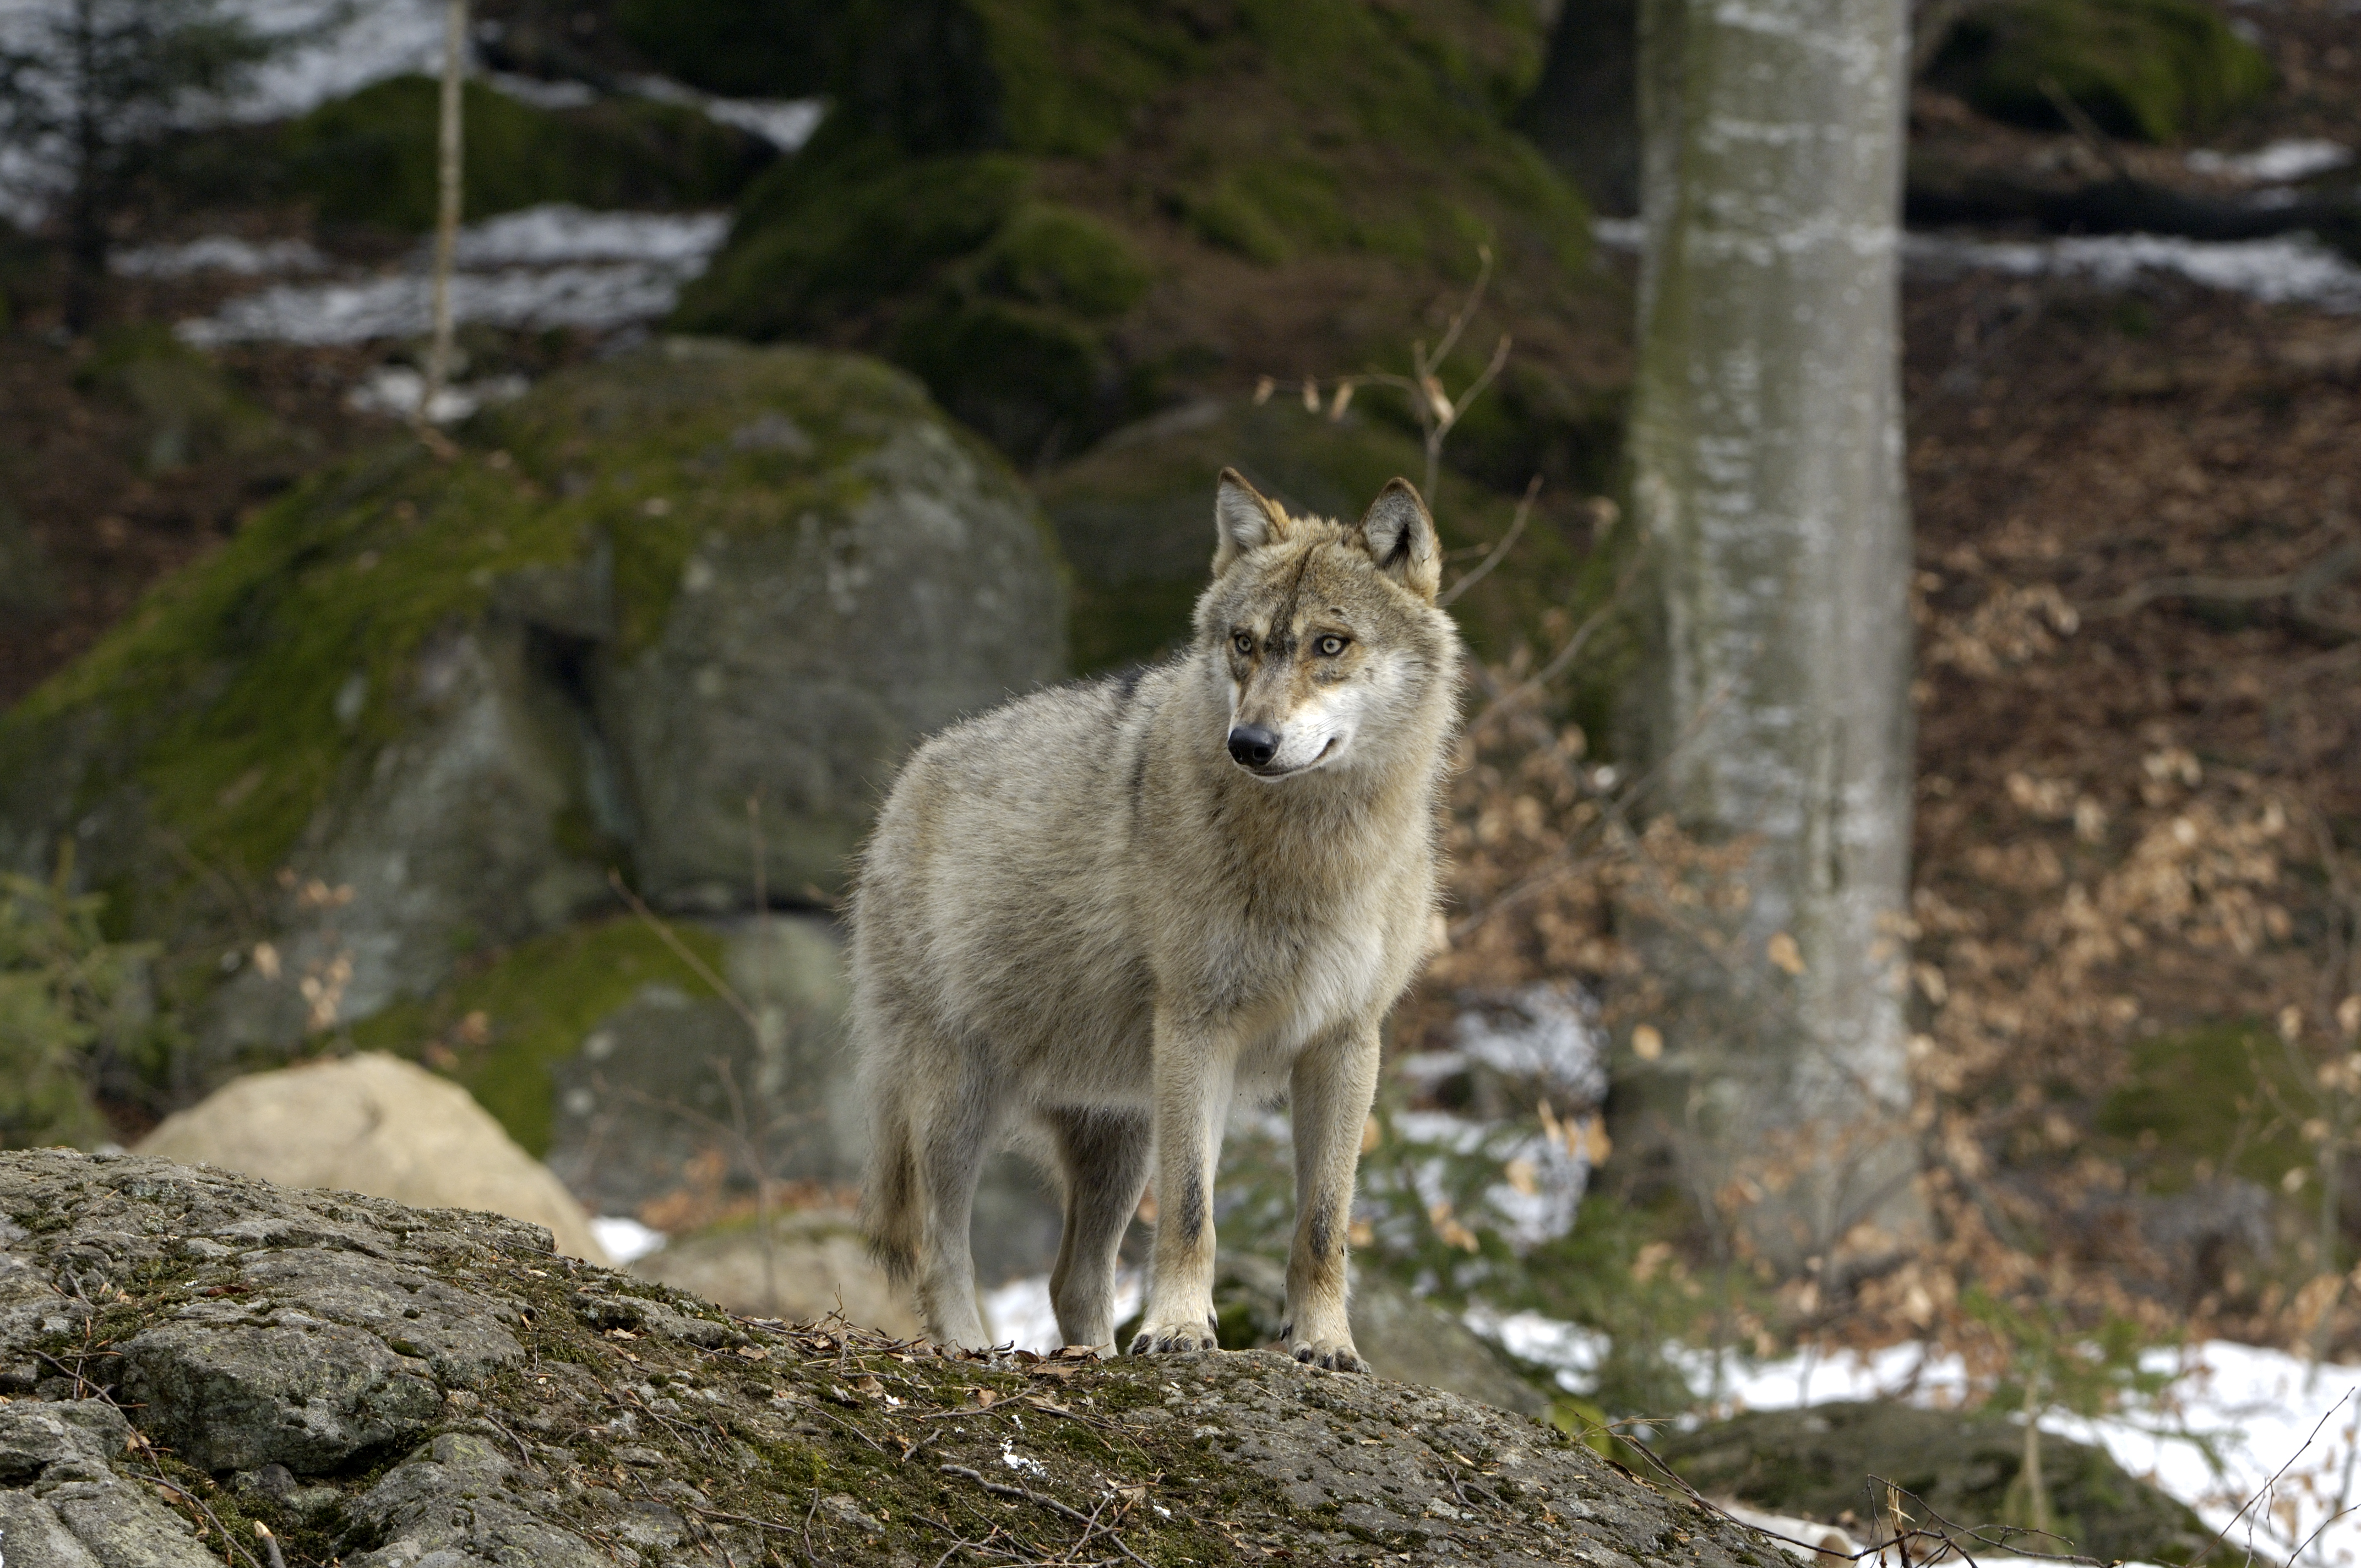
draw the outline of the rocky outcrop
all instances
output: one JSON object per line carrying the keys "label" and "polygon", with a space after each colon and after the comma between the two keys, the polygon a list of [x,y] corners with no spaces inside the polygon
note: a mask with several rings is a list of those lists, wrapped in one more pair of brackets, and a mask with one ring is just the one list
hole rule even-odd
{"label": "rocky outcrop", "polygon": [[[1973,1529],[2029,1515],[2030,1504],[2017,1493],[2025,1453],[2025,1430],[2002,1414],[1940,1412],[1881,1401],[1826,1404],[1799,1409],[1755,1411],[1663,1436],[1656,1450],[1667,1464],[1702,1492],[1776,1512],[1828,1523],[1874,1512],[1864,1501],[1889,1481],[1909,1493],[1911,1509],[1932,1528]],[[2044,1545],[2115,1563],[2252,1563],[2248,1552],[2205,1527],[2191,1508],[2125,1473],[2104,1450],[2052,1435],[2041,1439],[2041,1466],[2058,1533],[2071,1546]]]}
{"label": "rocky outcrop", "polygon": [[0,1518],[11,1565],[215,1563],[272,1530],[290,1563],[598,1565],[787,1559],[921,1565],[987,1538],[1083,1557],[1170,1563],[1401,1561],[1631,1568],[1640,1561],[1759,1567],[1774,1549],[1686,1497],[1642,1484],[1549,1428],[1453,1396],[1321,1371],[1265,1352],[1109,1362],[958,1357],[843,1328],[734,1319],[697,1299],[554,1254],[545,1233],[507,1220],[269,1185],[158,1160],[47,1152],[0,1156],[0,1376],[15,1401],[0,1408]]}
{"label": "rocky outcrop", "polygon": [[195,1106],[170,1116],[141,1142],[137,1151],[187,1164],[205,1163],[291,1187],[350,1190],[417,1205],[488,1211],[548,1228],[560,1249],[572,1255],[605,1263],[584,1210],[547,1169],[522,1150],[465,1090],[411,1063],[375,1052],[238,1078]]}
{"label": "rocky outcrop", "polygon": [[660,907],[707,910],[834,897],[874,799],[916,737],[1063,671],[1063,592],[1051,533],[1005,465],[950,425],[908,376],[857,357],[675,341],[567,372],[470,427],[449,464],[405,444],[312,479],[253,520],[225,550],[169,582],[95,650],[0,718],[0,864],[47,872],[70,840],[82,883],[109,891],[111,923],[174,954],[163,988],[199,1025],[203,1076],[440,988],[469,955],[544,934],[615,903],[608,873],[620,869]]}

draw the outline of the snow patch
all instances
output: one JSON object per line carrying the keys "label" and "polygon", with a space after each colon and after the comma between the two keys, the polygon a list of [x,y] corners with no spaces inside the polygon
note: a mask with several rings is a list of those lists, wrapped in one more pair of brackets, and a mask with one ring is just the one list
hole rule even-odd
{"label": "snow patch", "polygon": [[[462,231],[452,284],[455,320],[524,331],[566,327],[602,332],[658,318],[671,312],[683,284],[699,274],[728,232],[726,214],[596,214],[567,206],[544,206],[489,220]],[[227,302],[211,317],[180,323],[182,339],[203,348],[241,341],[329,345],[416,335],[430,329],[429,250],[422,246],[401,273],[304,284],[283,283]]]}
{"label": "snow patch", "polygon": [[327,271],[334,264],[312,245],[301,239],[284,239],[257,243],[228,236],[207,236],[186,243],[150,246],[116,251],[110,257],[110,269],[124,276],[169,279],[205,272],[221,272],[243,276],[279,276]]}
{"label": "snow patch", "polygon": [[2354,151],[2341,143],[2316,137],[2275,141],[2257,150],[2242,154],[2224,154],[2202,148],[2188,153],[2185,162],[2191,171],[2254,183],[2279,183],[2299,181],[2345,166],[2354,160]]}
{"label": "snow patch", "polygon": [[[1046,1275],[1017,1279],[982,1294],[986,1331],[994,1336],[996,1343],[1047,1355],[1063,1346]],[[1141,1309],[1145,1281],[1139,1270],[1119,1270],[1115,1286],[1114,1321],[1119,1326]]]}
{"label": "snow patch", "polygon": [[[401,366],[379,367],[346,395],[346,406],[359,412],[381,414],[407,421],[416,416],[424,390],[424,376],[417,369]],[[426,413],[429,421],[438,425],[467,419],[486,404],[515,400],[530,389],[524,377],[510,375],[440,388]],[[664,1245],[662,1233],[646,1232],[656,1238],[653,1246]],[[619,1263],[629,1260],[608,1249]],[[612,1224],[637,1224],[628,1220],[616,1220]]]}
{"label": "snow patch", "polygon": [[[598,1216],[589,1221],[594,1236],[614,1264],[620,1266],[662,1249],[669,1241],[665,1234],[628,1217]],[[414,391],[410,407],[415,408]]]}
{"label": "snow patch", "polygon": [[2106,288],[2125,288],[2147,272],[2175,274],[2207,287],[2271,303],[2303,304],[2339,313],[2361,313],[2361,269],[2306,234],[2248,241],[2208,242],[2147,235],[2058,238],[2045,241],[2004,242],[1914,235],[1905,240],[1906,262],[1930,270],[1983,269],[2020,276],[2082,277]]}

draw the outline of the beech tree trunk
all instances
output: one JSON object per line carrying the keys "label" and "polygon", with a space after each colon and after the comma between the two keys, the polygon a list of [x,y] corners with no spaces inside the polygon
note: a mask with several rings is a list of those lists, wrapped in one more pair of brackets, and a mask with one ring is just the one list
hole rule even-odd
{"label": "beech tree trunk", "polygon": [[1697,1198],[1728,1221],[1732,1239],[1789,1270],[1842,1268],[1905,1242],[1923,1224],[1909,1107],[1905,999],[1913,729],[1909,698],[1911,543],[1902,465],[1898,282],[1908,29],[1907,0],[1642,0],[1640,51],[1644,247],[1631,446],[1634,510],[1652,564],[1653,646],[1642,717],[1665,807],[1706,844],[1749,844],[1741,906],[1675,915],[1654,938],[1670,1003],[1656,1102],[1675,1168]]}

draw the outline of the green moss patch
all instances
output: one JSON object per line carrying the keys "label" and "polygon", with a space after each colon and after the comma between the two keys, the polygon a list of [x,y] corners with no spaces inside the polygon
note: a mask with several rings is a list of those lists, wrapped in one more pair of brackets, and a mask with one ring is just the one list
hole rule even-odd
{"label": "green moss patch", "polygon": [[624,38],[657,67],[686,83],[719,94],[758,98],[788,98],[821,93],[827,86],[834,21],[839,8],[833,0],[618,0],[614,19]]}
{"label": "green moss patch", "polygon": [[55,838],[79,823],[87,875],[114,894],[108,919],[116,931],[193,943],[192,897],[227,927],[251,921],[272,878],[323,807],[357,789],[369,759],[406,732],[420,712],[414,658],[432,633],[471,624],[522,573],[609,559],[617,652],[627,657],[659,636],[691,554],[702,540],[841,516],[867,494],[852,461],[929,406],[916,382],[877,363],[799,350],[674,345],[565,374],[465,433],[457,458],[441,464],[407,440],[335,467],[265,509],[223,550],[161,584],[92,651],[0,717],[0,836],[43,862]]}
{"label": "green moss patch", "polygon": [[2004,6],[1973,13],[1960,24],[1933,69],[1933,79],[1967,97],[1978,109],[1997,118],[2042,128],[2064,128],[2053,93],[2068,98],[2108,132],[2164,144],[2214,132],[2237,110],[2260,99],[2272,84],[2272,70],[2264,53],[2234,32],[2217,10],[2196,0],[2014,0]]}
{"label": "green moss patch", "polygon": [[762,338],[812,334],[878,346],[925,378],[943,403],[1022,460],[1076,451],[1167,399],[1174,366],[1219,360],[1195,274],[1240,256],[1271,268],[1342,257],[1446,280],[1468,278],[1485,245],[1558,288],[1589,254],[1583,203],[1499,119],[1499,82],[1538,58],[1538,26],[1516,8],[1452,4],[1411,16],[1348,0],[1232,0],[1185,8],[1108,7],[1065,0],[988,0],[921,5],[871,0],[838,29],[837,108],[812,145],[749,191],[728,248],[684,297],[677,321],[689,329]]}
{"label": "green moss patch", "polygon": [[[576,108],[541,109],[472,82],[466,89],[465,214],[472,220],[544,203],[571,203],[591,208],[711,206],[730,202],[773,154],[758,137],[716,123],[694,108],[639,99],[611,99]],[[437,83],[421,75],[391,79],[317,108],[288,126],[277,139],[282,181],[293,192],[311,198],[323,220],[415,231],[432,227],[436,205]]]}
{"label": "green moss patch", "polygon": [[[579,926],[529,941],[474,965],[429,1002],[402,1001],[353,1027],[355,1046],[423,1059],[466,1087],[522,1147],[540,1158],[548,1153],[553,1124],[551,1069],[573,1056],[598,1024],[625,1005],[645,984],[662,983],[700,999],[716,994],[697,971],[653,929],[633,918],[623,917]],[[674,934],[712,973],[720,971],[723,943],[709,931],[682,926]]]}
{"label": "green moss patch", "polygon": [[2311,1169],[2313,1154],[2299,1130],[2313,1094],[2303,1074],[2268,1024],[2231,1021],[2140,1042],[2130,1051],[2128,1073],[2094,1117],[2094,1130],[2150,1192],[2176,1192],[2214,1178],[2243,1177],[2276,1187],[2290,1169]]}

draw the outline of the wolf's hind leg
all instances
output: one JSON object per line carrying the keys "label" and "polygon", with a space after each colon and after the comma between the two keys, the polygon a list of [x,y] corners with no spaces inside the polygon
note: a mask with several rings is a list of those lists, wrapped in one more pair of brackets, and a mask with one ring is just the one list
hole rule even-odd
{"label": "wolf's hind leg", "polygon": [[1362,1135],[1374,1097],[1380,1051],[1377,1029],[1372,1025],[1350,1030],[1305,1050],[1293,1067],[1291,1091],[1298,1211],[1287,1278],[1289,1324],[1281,1334],[1294,1358],[1338,1370],[1366,1372],[1368,1367],[1357,1353],[1348,1321],[1345,1245]]}
{"label": "wolf's hind leg", "polygon": [[918,1161],[930,1213],[918,1287],[919,1308],[928,1330],[938,1343],[975,1350],[990,1347],[978,1304],[971,1248],[973,1200],[983,1164],[1002,1118],[998,1086],[970,1055],[951,1081],[937,1089],[933,1114],[927,1119]]}
{"label": "wolf's hind leg", "polygon": [[1064,1223],[1058,1260],[1050,1279],[1050,1294],[1064,1343],[1114,1349],[1113,1278],[1119,1245],[1146,1182],[1152,1141],[1152,1122],[1144,1112],[1061,1109],[1044,1113],[1056,1141],[1065,1189]]}

